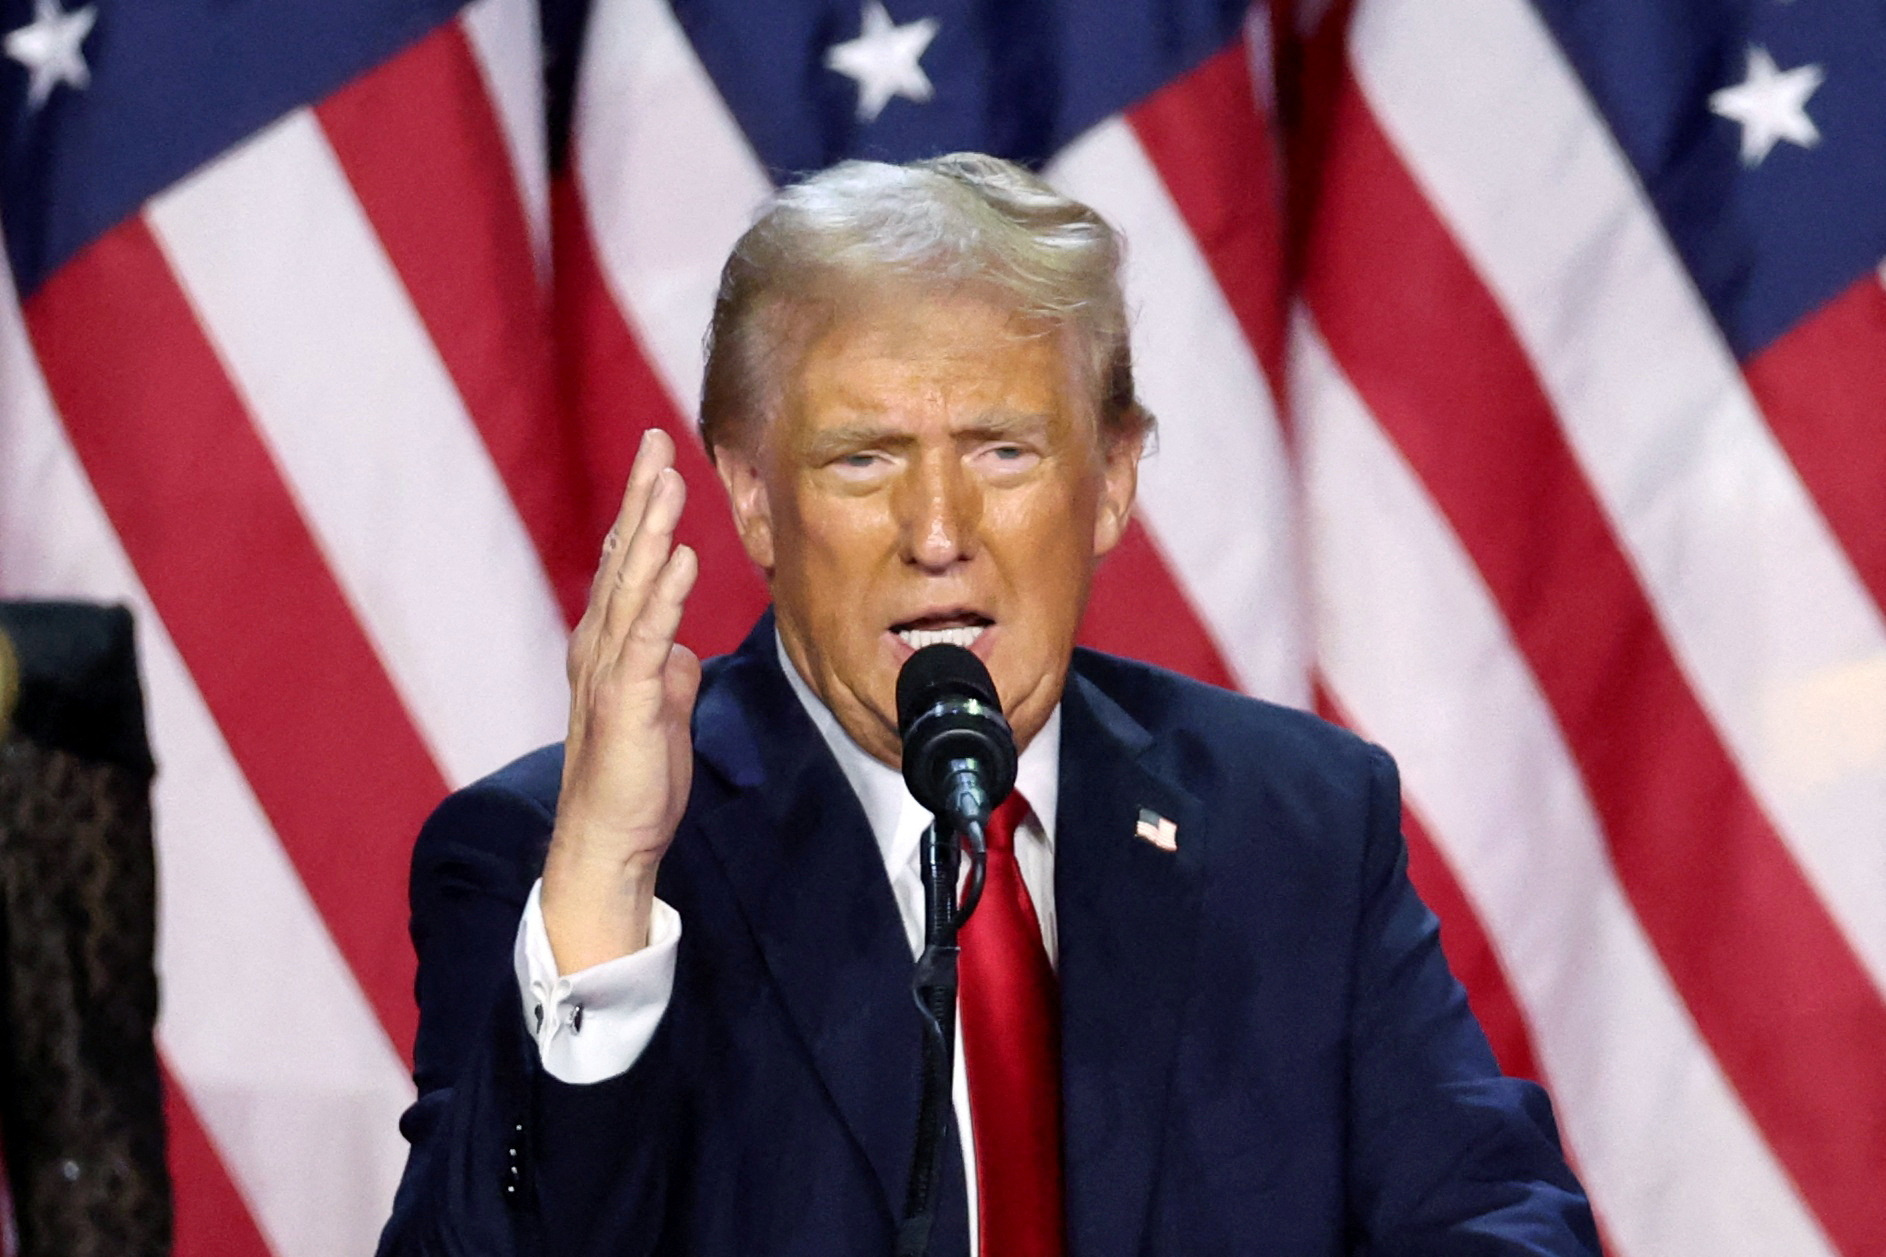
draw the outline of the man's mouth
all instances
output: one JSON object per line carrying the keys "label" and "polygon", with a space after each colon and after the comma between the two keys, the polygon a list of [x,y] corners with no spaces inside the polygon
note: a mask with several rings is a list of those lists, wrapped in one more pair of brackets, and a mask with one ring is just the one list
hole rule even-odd
{"label": "man's mouth", "polygon": [[892,632],[914,651],[939,643],[945,643],[968,649],[993,622],[986,617],[971,612],[949,615],[924,617],[892,627]]}

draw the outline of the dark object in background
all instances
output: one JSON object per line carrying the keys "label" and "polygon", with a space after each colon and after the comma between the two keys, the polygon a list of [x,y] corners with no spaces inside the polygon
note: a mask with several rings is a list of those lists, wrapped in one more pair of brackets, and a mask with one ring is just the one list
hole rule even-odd
{"label": "dark object in background", "polygon": [[171,1250],[171,1201],[166,1159],[161,1085],[153,1038],[158,993],[154,968],[155,890],[150,814],[152,763],[145,735],[131,616],[125,609],[71,603],[0,603],[0,632],[9,637],[19,666],[19,689],[10,729],[0,722],[0,1143],[4,1146],[22,1257],[161,1257]]}

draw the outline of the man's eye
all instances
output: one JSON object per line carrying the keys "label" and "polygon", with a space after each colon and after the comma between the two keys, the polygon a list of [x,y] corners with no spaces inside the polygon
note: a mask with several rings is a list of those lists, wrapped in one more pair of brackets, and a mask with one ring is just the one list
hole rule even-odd
{"label": "man's eye", "polygon": [[838,461],[839,465],[851,468],[869,468],[876,463],[878,455],[868,452],[860,452],[842,456]]}
{"label": "man's eye", "polygon": [[993,443],[982,448],[978,455],[986,467],[990,462],[1002,468],[1018,471],[1027,469],[1039,460],[1039,453],[1030,446],[1018,443]]}

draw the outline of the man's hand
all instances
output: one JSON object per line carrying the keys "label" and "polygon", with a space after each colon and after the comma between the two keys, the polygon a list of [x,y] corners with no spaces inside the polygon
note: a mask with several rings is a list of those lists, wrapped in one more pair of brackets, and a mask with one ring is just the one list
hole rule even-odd
{"label": "man's hand", "polygon": [[643,437],[616,522],[608,535],[584,616],[575,630],[568,653],[571,711],[559,805],[543,876],[541,908],[559,971],[569,973],[639,950],[647,943],[656,871],[686,806],[692,771],[690,720],[701,671],[695,654],[674,641],[684,604],[698,573],[696,554],[673,540],[685,498],[684,480],[673,466],[674,446],[666,433],[652,428]]}

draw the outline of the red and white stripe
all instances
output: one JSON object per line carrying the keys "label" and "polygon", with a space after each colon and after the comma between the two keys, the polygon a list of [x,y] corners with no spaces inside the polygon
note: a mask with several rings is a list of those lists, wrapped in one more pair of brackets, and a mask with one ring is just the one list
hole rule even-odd
{"label": "red and white stripe", "polygon": [[22,310],[8,287],[0,308],[0,582],[8,596],[78,596],[127,601],[137,612],[157,777],[163,1056],[170,1084],[180,1252],[309,1254],[371,1251],[405,1159],[394,1121],[410,1099],[411,955],[404,937],[404,870],[415,827],[443,792],[560,733],[564,717],[563,628],[594,551],[584,504],[570,495],[578,445],[558,428],[547,281],[549,211],[533,5],[522,0],[479,0],[465,14],[313,109],[297,110],[167,191],[60,270]]}
{"label": "red and white stripe", "polygon": [[[85,597],[128,602],[137,615],[151,737],[160,768],[154,798],[161,912],[158,963],[163,986],[159,1044],[174,1085],[180,1085],[277,1254],[365,1251],[376,1233],[375,1202],[389,1202],[404,1156],[389,1122],[412,1097],[405,1066],[283,848],[118,539],[47,395],[9,284],[0,314],[0,568],[11,596]],[[363,1201],[360,1212],[331,1207],[336,1200]],[[184,1177],[176,1189],[184,1197],[194,1186]],[[346,1156],[311,1155],[331,1147]]]}
{"label": "red and white stripe", "polygon": [[[1159,173],[1131,125],[1123,118],[1104,122],[1058,156],[1048,173],[1067,193],[1092,205],[1124,232],[1128,243],[1126,283],[1137,314],[1134,329],[1135,373],[1142,398],[1162,423],[1152,452],[1141,464],[1138,509],[1176,583],[1220,649],[1239,688],[1284,702],[1306,705],[1308,690],[1291,472],[1272,395],[1254,349]],[[1212,415],[1209,425],[1192,418]]]}
{"label": "red and white stripe", "polygon": [[532,255],[540,274],[547,282],[551,260],[548,150],[545,128],[541,61],[530,53],[541,46],[538,7],[506,0],[472,0],[460,17],[464,35],[495,112],[517,185],[518,203],[527,221]]}
{"label": "red and white stripe", "polygon": [[1623,1253],[1811,1254],[1830,1250],[1703,1043],[1610,869],[1603,827],[1549,704],[1477,568],[1414,471],[1384,434],[1307,320],[1297,329],[1293,362],[1312,543],[1326,561],[1315,567],[1320,667],[1345,712],[1363,732],[1396,749],[1406,790],[1498,949],[1553,1090],[1566,1140]]}
{"label": "red and white stripe", "polygon": [[598,4],[591,13],[573,126],[571,167],[558,220],[558,286],[565,356],[574,363],[569,384],[581,413],[599,523],[611,516],[641,429],[660,424],[676,438],[679,465],[693,497],[680,534],[701,556],[701,575],[682,633],[699,650],[731,650],[766,599],[721,504],[724,498],[694,428],[701,373],[701,336],[710,318],[721,264],[771,187],[669,7],[659,0]]}
{"label": "red and white stripe", "polygon": [[[1886,832],[1886,780],[1861,757],[1846,773],[1839,769],[1854,728],[1878,721],[1880,691],[1823,681],[1886,664],[1886,624],[1778,444],[1626,162],[1529,4],[1445,1],[1365,4],[1350,37],[1357,78],[1374,114],[1499,305],[1544,385],[1563,430],[1653,603],[1652,607],[1698,699],[1877,985],[1886,985],[1886,863],[1854,834]],[[1499,58],[1483,58],[1461,36],[1469,27],[1501,49]],[[1524,98],[1523,110],[1497,107]]]}
{"label": "red and white stripe", "polygon": [[313,114],[299,110],[152,201],[144,215],[337,579],[432,754],[451,782],[473,781],[527,739],[553,740],[568,713],[561,664],[562,620],[537,555],[457,389]]}
{"label": "red and white stripe", "polygon": [[1876,1178],[1886,1142],[1880,914],[1886,770],[1877,692],[1886,646],[1876,603],[1798,468],[1807,449],[1784,452],[1598,114],[1529,5],[1362,2],[1335,82],[1306,264],[1307,302],[1292,368],[1308,465],[1318,658],[1345,709],[1404,756],[1410,796],[1490,931],[1559,1095],[1568,1137],[1619,1248],[1633,1251],[1872,1252],[1886,1237]]}

